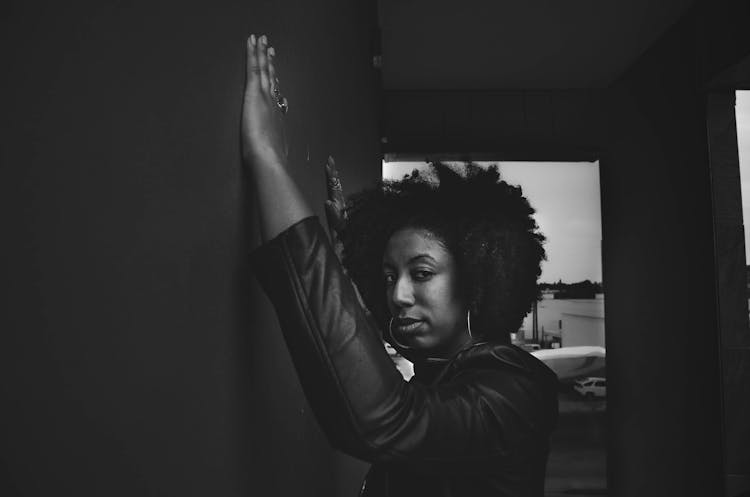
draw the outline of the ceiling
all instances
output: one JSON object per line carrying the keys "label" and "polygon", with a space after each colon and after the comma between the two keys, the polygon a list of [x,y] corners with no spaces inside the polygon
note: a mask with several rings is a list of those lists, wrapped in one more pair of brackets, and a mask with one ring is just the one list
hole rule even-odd
{"label": "ceiling", "polygon": [[383,0],[379,0],[379,14],[382,34],[383,80],[385,89],[447,90],[452,89],[564,89],[605,87],[615,79],[669,27],[685,12],[694,0]]}

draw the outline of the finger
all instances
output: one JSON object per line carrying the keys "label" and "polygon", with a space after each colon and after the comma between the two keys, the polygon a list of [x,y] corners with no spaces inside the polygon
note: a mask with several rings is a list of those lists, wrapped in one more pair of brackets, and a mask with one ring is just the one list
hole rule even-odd
{"label": "finger", "polygon": [[256,44],[256,54],[258,62],[260,86],[261,90],[265,92],[269,92],[270,86],[268,75],[268,58],[267,54],[268,42],[266,35],[261,35]]}
{"label": "finger", "polygon": [[287,98],[282,96],[280,101],[278,103],[281,108],[282,108],[283,112],[285,115],[288,109],[288,102]]}
{"label": "finger", "polygon": [[337,218],[337,214],[335,206],[333,202],[329,200],[326,200],[324,205],[327,223],[332,237],[336,235]]}
{"label": "finger", "polygon": [[257,40],[253,33],[247,40],[246,50],[247,48],[246,67],[246,87],[251,90],[257,90],[260,82],[259,77],[259,66],[257,58],[256,49]]}
{"label": "finger", "polygon": [[345,201],[343,193],[343,189],[339,177],[338,172],[336,168],[334,159],[329,155],[325,168],[326,170],[328,197],[331,201],[335,202],[337,206],[342,207],[345,205]]}
{"label": "finger", "polygon": [[343,219],[341,214],[341,210],[334,201],[326,200],[325,205],[326,217],[330,228],[337,232],[341,230],[344,226]]}
{"label": "finger", "polygon": [[[276,56],[274,47],[269,47],[267,52],[268,56],[268,75],[270,86],[272,93],[274,89],[278,89],[278,82],[276,74],[275,65],[275,56]],[[274,94],[274,99],[276,96]]]}

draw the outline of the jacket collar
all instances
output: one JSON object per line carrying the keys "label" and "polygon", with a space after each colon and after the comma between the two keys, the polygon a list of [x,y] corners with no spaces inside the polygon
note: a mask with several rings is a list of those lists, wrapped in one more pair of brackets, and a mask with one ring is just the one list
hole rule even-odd
{"label": "jacket collar", "polygon": [[515,371],[540,378],[547,378],[549,385],[556,385],[558,380],[554,372],[539,359],[514,345],[484,341],[471,344],[458,351],[453,357],[447,359],[439,358],[429,358],[414,363],[415,380],[424,385],[435,385],[458,370],[474,367],[483,368],[501,368],[507,371]]}
{"label": "jacket collar", "polygon": [[428,385],[436,383],[440,380],[451,367],[456,367],[467,354],[473,356],[487,354],[489,348],[495,345],[485,341],[478,341],[467,344],[450,357],[446,358],[436,357],[416,357],[408,351],[401,352],[405,357],[413,362],[414,366],[414,378],[420,383]]}

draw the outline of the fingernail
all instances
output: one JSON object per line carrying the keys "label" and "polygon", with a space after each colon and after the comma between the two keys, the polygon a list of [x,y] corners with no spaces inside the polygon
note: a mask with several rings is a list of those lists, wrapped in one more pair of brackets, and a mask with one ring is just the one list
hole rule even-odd
{"label": "fingernail", "polygon": [[267,39],[266,35],[262,35],[260,38],[261,43],[265,45],[267,43]]}
{"label": "fingernail", "polygon": [[250,41],[252,45],[255,45],[256,43],[256,39],[254,34],[251,34],[250,37]]}
{"label": "fingernail", "polygon": [[275,49],[272,47],[270,47],[267,52],[269,56],[274,57],[275,55]]}

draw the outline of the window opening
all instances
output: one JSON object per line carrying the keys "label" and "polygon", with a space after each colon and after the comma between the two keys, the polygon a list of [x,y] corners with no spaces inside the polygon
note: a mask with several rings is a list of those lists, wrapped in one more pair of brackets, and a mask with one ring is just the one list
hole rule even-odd
{"label": "window opening", "polygon": [[[524,195],[536,210],[535,217],[540,230],[546,237],[547,260],[543,262],[539,282],[541,297],[512,338],[512,342],[540,359],[558,374],[560,381],[559,400],[560,416],[557,429],[552,435],[545,487],[546,495],[589,495],[606,493],[606,357],[604,304],[605,297],[602,279],[601,250],[601,206],[598,162],[477,162],[483,168],[496,164],[504,181],[521,187]],[[398,180],[412,172],[429,167],[426,162],[389,160],[383,162],[383,180]],[[410,363],[388,346],[393,360],[406,379],[412,376],[413,370]],[[446,160],[445,163],[457,168],[464,167],[466,163]]]}

